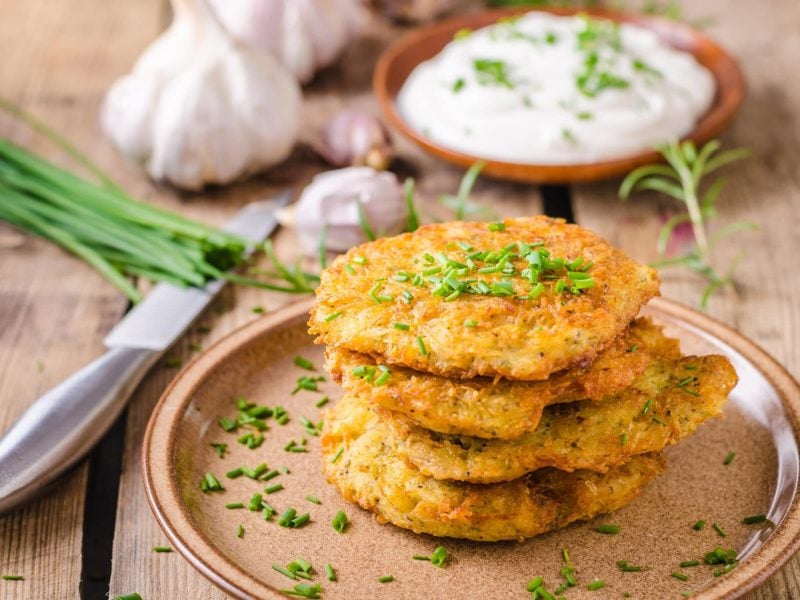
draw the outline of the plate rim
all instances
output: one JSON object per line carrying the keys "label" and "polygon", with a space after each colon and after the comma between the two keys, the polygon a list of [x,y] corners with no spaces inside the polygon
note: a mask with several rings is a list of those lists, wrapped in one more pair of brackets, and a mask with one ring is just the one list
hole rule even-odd
{"label": "plate rim", "polygon": [[[171,382],[159,399],[150,416],[142,445],[141,464],[147,501],[159,525],[175,548],[189,564],[220,589],[238,598],[284,598],[279,590],[260,581],[220,552],[195,524],[179,491],[174,469],[175,439],[180,415],[184,414],[195,390],[202,385],[210,372],[233,352],[276,329],[293,325],[298,320],[306,317],[314,298],[292,304],[236,329],[216,342],[188,363]],[[667,316],[681,320],[720,340],[748,359],[778,392],[796,443],[800,446],[800,383],[776,360],[757,344],[729,326],[704,313],[669,299],[655,298],[647,305]],[[739,597],[759,586],[782,567],[800,548],[800,495],[796,486],[788,511],[775,530],[756,552],[736,568],[692,597],[701,600],[715,600]]]}
{"label": "plate rim", "polygon": [[[485,10],[458,16],[415,30],[397,39],[381,53],[373,73],[372,88],[382,113],[392,126],[427,153],[465,169],[478,162],[485,162],[484,175],[510,181],[555,184],[582,183],[605,180],[626,174],[634,168],[656,162],[663,162],[663,157],[654,150],[641,152],[616,159],[571,165],[531,163],[518,163],[486,158],[451,149],[434,141],[413,129],[397,110],[396,95],[389,87],[389,75],[397,59],[420,42],[447,32],[453,32],[475,22],[480,26],[486,26],[502,18],[533,12],[543,12],[566,16],[585,14],[607,18],[615,21],[632,23],[654,31],[664,41],[665,32],[669,31],[713,50],[719,63],[716,68],[705,67],[711,71],[717,85],[717,94],[710,108],[701,118],[690,133],[681,139],[704,143],[721,134],[728,126],[740,107],[746,92],[746,84],[743,72],[738,62],[727,50],[706,34],[685,24],[655,16],[598,7],[589,8],[545,7],[520,7]],[[724,80],[720,78],[721,70],[729,75]]]}

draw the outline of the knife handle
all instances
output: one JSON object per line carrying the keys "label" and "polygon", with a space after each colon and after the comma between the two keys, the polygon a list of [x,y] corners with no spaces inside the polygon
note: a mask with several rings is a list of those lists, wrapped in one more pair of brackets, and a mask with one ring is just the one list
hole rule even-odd
{"label": "knife handle", "polygon": [[83,457],[105,433],[122,411],[129,397],[147,371],[161,355],[161,351],[133,348],[117,347],[109,350],[102,356],[42,396],[29,408],[0,440],[0,514],[10,511],[41,492]]}

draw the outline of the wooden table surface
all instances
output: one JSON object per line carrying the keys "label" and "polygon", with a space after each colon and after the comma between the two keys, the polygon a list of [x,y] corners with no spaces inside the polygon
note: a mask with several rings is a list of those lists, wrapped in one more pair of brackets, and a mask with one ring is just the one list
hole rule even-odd
{"label": "wooden table surface", "polygon": [[[794,0],[776,0],[768,4],[742,0],[708,0],[686,9],[692,17],[712,17],[708,31],[739,58],[749,84],[748,97],[734,125],[722,139],[728,147],[749,146],[754,157],[727,171],[728,186],[720,203],[720,224],[749,218],[762,224],[759,231],[738,237],[731,254],[742,249],[746,255],[738,270],[737,285],[712,298],[708,312],[740,330],[768,350],[796,376],[800,374],[800,279],[795,273],[800,240],[800,80],[796,75],[800,49],[800,5]],[[53,492],[20,511],[0,518],[0,572],[24,574],[25,582],[0,581],[0,599],[102,598],[137,591],[147,600],[225,597],[177,554],[153,554],[152,547],[166,542],[147,505],[140,474],[140,447],[151,408],[176,371],[158,365],[136,392],[128,409],[96,451]],[[272,173],[211,193],[186,195],[151,184],[138,168],[120,159],[98,127],[98,108],[107,87],[128,69],[140,50],[168,24],[167,0],[25,0],[0,0],[0,93],[35,113],[76,143],[136,195],[214,224],[222,221],[243,204],[289,186],[299,190],[313,174],[326,168],[307,149],[299,148],[288,163]],[[101,353],[103,336],[128,308],[125,298],[90,269],[53,246],[0,224],[0,432],[9,427],[34,398]],[[473,198],[507,216],[547,212],[568,217],[600,233],[641,261],[654,260],[656,233],[674,204],[663,197],[643,196],[624,204],[616,198],[616,183],[545,189],[483,180],[477,186]],[[374,109],[369,79],[376,55],[403,30],[373,21],[339,66],[328,70],[306,89],[305,137],[342,105]],[[168,355],[189,358],[191,344],[208,345],[256,316],[252,307],[276,308],[290,299],[251,290],[229,289],[201,321],[212,326],[209,334],[191,332]],[[462,173],[430,158],[398,139],[403,165],[418,178],[420,204],[431,208],[438,194],[454,191]],[[795,556],[751,598],[800,598],[800,558]],[[662,273],[664,296],[695,305],[703,286],[697,278],[681,270]],[[2,118],[0,133],[48,156],[58,157],[51,147],[18,124]],[[296,252],[292,232],[280,231],[277,245],[285,257]]]}

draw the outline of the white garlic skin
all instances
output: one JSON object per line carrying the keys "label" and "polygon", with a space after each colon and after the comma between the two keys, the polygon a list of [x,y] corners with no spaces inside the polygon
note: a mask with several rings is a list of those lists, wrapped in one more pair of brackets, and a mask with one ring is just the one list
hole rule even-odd
{"label": "white garlic skin", "polygon": [[303,250],[309,255],[317,255],[323,228],[326,228],[326,246],[330,252],[343,252],[368,240],[360,225],[359,216],[359,201],[363,207],[366,218],[372,230],[379,236],[397,234],[405,229],[408,214],[402,187],[393,172],[379,171],[369,167],[350,167],[322,173],[316,176],[303,191],[294,211],[294,222]]}
{"label": "white garlic skin", "polygon": [[348,109],[338,113],[325,124],[312,145],[315,151],[331,164],[338,167],[353,166],[369,166],[379,170],[386,169],[394,157],[394,151],[387,130],[376,117],[368,113],[352,109]]}
{"label": "white garlic skin", "polygon": [[312,79],[316,71],[333,63],[359,30],[363,21],[363,14],[358,0],[208,0],[228,30],[239,39],[264,52],[273,56],[294,74],[302,84]]}
{"label": "white garlic skin", "polygon": [[101,123],[105,132],[124,154],[144,164],[149,175],[156,180],[167,181],[180,188],[198,190],[208,184],[223,184],[282,162],[290,154],[298,136],[302,98],[299,86],[290,73],[273,59],[235,40],[224,31],[203,0],[174,0],[175,18],[169,29],[145,50],[130,74],[117,81],[108,92],[101,111]]}

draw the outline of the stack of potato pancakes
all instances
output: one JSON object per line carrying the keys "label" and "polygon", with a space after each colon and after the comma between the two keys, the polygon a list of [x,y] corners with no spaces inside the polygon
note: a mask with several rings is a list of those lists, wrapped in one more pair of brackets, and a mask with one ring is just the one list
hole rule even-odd
{"label": "stack of potato pancakes", "polygon": [[346,394],[327,415],[322,441],[326,476],[348,499],[377,514],[379,519],[420,533],[488,541],[526,538],[616,509],[632,501],[647,482],[666,469],[662,449],[694,431],[704,420],[717,415],[738,378],[727,359],[720,356],[682,356],[677,341],[669,338],[648,317],[636,317],[641,307],[658,293],[658,276],[591,232],[556,219],[536,217],[493,223],[458,222],[425,226],[413,232],[364,244],[339,257],[322,275],[309,325],[318,342],[326,344],[326,366]]}

